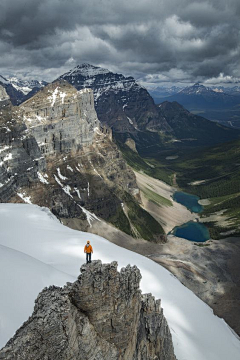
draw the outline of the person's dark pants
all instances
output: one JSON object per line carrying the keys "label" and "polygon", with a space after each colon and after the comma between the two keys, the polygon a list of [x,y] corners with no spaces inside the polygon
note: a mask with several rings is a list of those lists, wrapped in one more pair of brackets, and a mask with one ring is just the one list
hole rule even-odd
{"label": "person's dark pants", "polygon": [[91,253],[86,253],[86,263],[91,263]]}

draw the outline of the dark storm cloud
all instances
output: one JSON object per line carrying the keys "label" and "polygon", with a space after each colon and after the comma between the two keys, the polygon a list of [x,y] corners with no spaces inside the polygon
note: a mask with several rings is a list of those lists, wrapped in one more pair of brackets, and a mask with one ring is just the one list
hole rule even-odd
{"label": "dark storm cloud", "polygon": [[0,7],[0,73],[5,74],[9,72],[17,74],[22,73],[30,77],[43,77],[48,80],[52,80],[63,72],[73,67],[79,63],[86,62],[104,66],[116,71],[134,75],[145,82],[198,81],[226,82],[230,80],[237,81],[240,76],[240,4],[239,0],[212,0],[195,2],[190,0],[124,0],[120,1],[104,0],[1,0]]}

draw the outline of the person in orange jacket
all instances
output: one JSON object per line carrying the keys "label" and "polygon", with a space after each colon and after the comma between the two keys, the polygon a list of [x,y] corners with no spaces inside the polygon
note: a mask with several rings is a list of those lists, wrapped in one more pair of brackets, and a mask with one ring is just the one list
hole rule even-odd
{"label": "person in orange jacket", "polygon": [[89,263],[91,263],[91,254],[93,253],[93,249],[91,245],[90,246],[90,242],[88,239],[86,246],[85,244],[84,253],[86,253],[86,261],[87,265]]}

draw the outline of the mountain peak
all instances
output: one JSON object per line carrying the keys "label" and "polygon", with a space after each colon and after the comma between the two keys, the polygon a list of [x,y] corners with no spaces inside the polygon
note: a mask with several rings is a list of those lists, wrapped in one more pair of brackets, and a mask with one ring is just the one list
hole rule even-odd
{"label": "mountain peak", "polygon": [[214,92],[210,88],[206,87],[199,82],[198,82],[193,85],[188,87],[187,87],[180,91],[180,94],[193,95],[200,95],[205,94],[210,92],[210,93]]}
{"label": "mountain peak", "polygon": [[80,75],[86,77],[92,77],[101,74],[106,74],[110,72],[109,70],[104,68],[92,65],[87,63],[83,63],[83,64],[78,65],[72,69],[68,72],[63,75],[66,76],[73,76]]}

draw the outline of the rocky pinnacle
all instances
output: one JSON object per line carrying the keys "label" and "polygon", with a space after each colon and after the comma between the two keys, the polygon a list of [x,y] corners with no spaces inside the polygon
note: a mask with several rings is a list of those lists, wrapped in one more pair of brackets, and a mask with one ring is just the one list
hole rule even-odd
{"label": "rocky pinnacle", "polygon": [[64,288],[52,286],[43,290],[36,299],[33,314],[22,326],[15,335],[0,352],[0,359],[10,360],[48,360],[65,360],[69,359],[94,360],[176,360],[173,349],[171,335],[160,305],[160,300],[156,300],[151,294],[142,295],[139,286],[141,275],[138,267],[129,265],[117,272],[117,261],[110,264],[103,264],[99,261],[93,261],[92,263],[81,267],[81,273],[76,282],[67,284]]}

